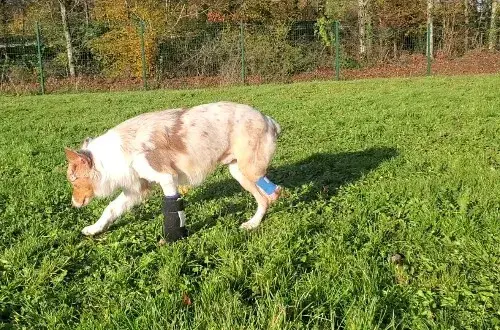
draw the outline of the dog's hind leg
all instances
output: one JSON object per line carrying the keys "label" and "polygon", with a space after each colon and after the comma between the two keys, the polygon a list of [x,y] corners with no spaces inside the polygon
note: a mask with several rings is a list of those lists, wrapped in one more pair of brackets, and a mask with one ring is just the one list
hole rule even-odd
{"label": "dog's hind leg", "polygon": [[255,121],[243,126],[243,129],[235,141],[234,154],[236,162],[230,164],[229,168],[232,175],[241,185],[245,189],[251,193],[255,198],[258,204],[258,208],[254,216],[248,221],[242,224],[241,227],[247,229],[252,229],[258,227],[270,204],[276,200],[279,196],[282,188],[273,183],[265,176],[276,147],[276,139],[270,131],[260,125],[263,123]]}
{"label": "dog's hind leg", "polygon": [[274,184],[265,176],[270,163],[276,148],[276,138],[271,132],[256,128],[250,125],[245,127],[243,133],[236,141],[236,145],[234,149],[234,155],[237,161],[239,169],[244,176],[252,183],[257,186],[260,193],[271,203],[279,198],[281,191],[281,187]]}
{"label": "dog's hind leg", "polygon": [[258,206],[257,210],[253,217],[249,220],[241,225],[241,228],[246,229],[253,229],[258,227],[267,211],[269,205],[269,201],[266,197],[261,194],[256,185],[245,176],[240,170],[237,162],[232,162],[234,163],[229,164],[229,170],[231,174],[240,184],[244,189],[248,191],[253,195],[257,202]]}

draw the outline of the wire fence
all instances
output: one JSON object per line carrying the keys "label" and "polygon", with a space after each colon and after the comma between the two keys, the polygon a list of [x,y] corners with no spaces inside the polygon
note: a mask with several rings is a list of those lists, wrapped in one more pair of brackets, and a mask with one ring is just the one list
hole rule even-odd
{"label": "wire fence", "polygon": [[[193,87],[238,84],[254,84],[277,81],[286,82],[319,79],[350,79],[372,77],[433,75],[435,65],[438,73],[455,74],[462,73],[453,60],[468,53],[469,49],[481,49],[485,41],[478,41],[482,35],[471,36],[462,43],[449,44],[439,26],[416,29],[367,29],[361,32],[358,26],[345,25],[340,22],[328,21],[322,25],[315,21],[302,21],[291,24],[273,25],[238,23],[207,23],[191,27],[187,32],[157,38],[143,21],[123,27],[132,31],[132,37],[118,45],[111,39],[98,44],[87,43],[71,50],[71,58],[65,44],[51,42],[50,33],[37,24],[27,35],[12,35],[0,36],[0,91],[19,93],[40,93],[71,90],[76,91],[101,90]],[[500,57],[498,52],[487,52],[479,60],[477,52],[468,60],[467,65],[479,65],[476,71],[500,72]]]}

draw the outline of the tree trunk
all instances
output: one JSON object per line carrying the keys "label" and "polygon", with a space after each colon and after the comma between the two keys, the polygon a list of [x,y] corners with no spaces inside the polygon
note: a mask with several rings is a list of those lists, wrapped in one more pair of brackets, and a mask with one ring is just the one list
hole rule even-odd
{"label": "tree trunk", "polygon": [[367,29],[366,34],[366,53],[368,57],[371,57],[372,53],[373,45],[373,30],[372,17],[370,11],[371,10],[367,8],[366,15],[365,17]]}
{"label": "tree trunk", "polygon": [[394,37],[393,42],[393,56],[394,60],[396,60],[398,56],[398,50],[396,37]]}
{"label": "tree trunk", "polygon": [[429,44],[427,48],[427,56],[429,56],[433,58],[434,51],[433,47],[434,45],[433,40],[434,42],[433,27],[433,1],[435,0],[427,0],[427,26],[429,35],[428,40],[429,40]]}
{"label": "tree trunk", "polygon": [[66,44],[67,55],[68,59],[68,63],[69,73],[71,77],[75,77],[75,69],[73,59],[73,52],[72,41],[67,20],[67,16],[66,5],[63,1],[64,0],[59,0],[61,14],[62,22]]}
{"label": "tree trunk", "polygon": [[0,30],[4,36],[7,36],[7,30],[8,20],[7,15],[6,0],[0,0],[0,24],[1,30]]}
{"label": "tree trunk", "polygon": [[359,53],[361,58],[364,59],[366,56],[366,4],[368,0],[358,0],[358,16],[359,38]]}
{"label": "tree trunk", "polygon": [[88,0],[84,0],[83,2],[84,2],[85,21],[86,28],[87,26],[88,28],[90,21],[90,14],[89,9]]}
{"label": "tree trunk", "polygon": [[464,0],[464,14],[465,22],[464,41],[464,51],[466,52],[468,51],[469,43],[469,0]]}
{"label": "tree trunk", "polygon": [[491,16],[489,34],[489,44],[488,49],[491,50],[495,50],[497,39],[497,27],[496,23],[500,0],[492,0],[491,7]]}
{"label": "tree trunk", "polygon": [[[0,33],[1,33],[6,37],[7,37],[7,24],[8,22],[7,15],[6,0],[0,0]],[[8,60],[9,56],[9,39],[10,38],[5,38],[5,44],[6,50],[4,54],[5,59]],[[4,73],[2,69],[2,71],[2,76]]]}

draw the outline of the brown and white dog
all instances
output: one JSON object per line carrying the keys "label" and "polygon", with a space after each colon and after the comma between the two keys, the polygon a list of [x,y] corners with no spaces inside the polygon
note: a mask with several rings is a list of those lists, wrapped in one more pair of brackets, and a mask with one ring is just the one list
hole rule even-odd
{"label": "brown and white dog", "polygon": [[94,139],[86,139],[79,151],[64,148],[68,162],[67,177],[73,186],[72,203],[75,207],[84,207],[95,197],[103,197],[108,196],[118,189],[122,190],[121,194],[107,206],[98,221],[82,230],[84,235],[94,235],[104,231],[122,214],[141,201],[145,196],[151,184],[158,183],[167,197],[177,195],[179,185],[198,186],[220,164],[228,165],[231,175],[248,191],[255,197],[258,205],[257,211],[251,219],[241,225],[242,228],[249,229],[258,227],[270,204],[279,197],[280,186],[273,192],[264,192],[256,183],[265,176],[276,147],[276,141],[281,129],[276,121],[247,105],[225,102],[220,102],[196,106],[189,109],[174,109],[142,114],[127,120]]}

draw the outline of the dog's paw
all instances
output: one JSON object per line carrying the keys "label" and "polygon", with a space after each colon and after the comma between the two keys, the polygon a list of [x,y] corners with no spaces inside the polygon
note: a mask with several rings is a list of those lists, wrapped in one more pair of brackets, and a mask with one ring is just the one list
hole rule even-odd
{"label": "dog's paw", "polygon": [[101,227],[93,225],[91,225],[82,229],[81,233],[86,236],[93,236],[98,234],[102,232],[103,230]]}
{"label": "dog's paw", "polygon": [[276,190],[270,195],[267,195],[267,197],[270,203],[274,203],[281,195],[282,191],[282,187],[281,186],[277,186]]}
{"label": "dog's paw", "polygon": [[268,199],[269,203],[272,204],[281,196],[283,189],[281,186],[277,186],[274,192],[269,195],[263,190],[259,187],[258,187],[261,194]]}
{"label": "dog's paw", "polygon": [[257,228],[260,224],[260,222],[250,220],[240,225],[240,229],[248,230],[252,230]]}

